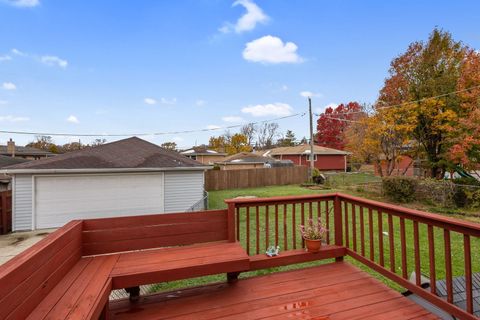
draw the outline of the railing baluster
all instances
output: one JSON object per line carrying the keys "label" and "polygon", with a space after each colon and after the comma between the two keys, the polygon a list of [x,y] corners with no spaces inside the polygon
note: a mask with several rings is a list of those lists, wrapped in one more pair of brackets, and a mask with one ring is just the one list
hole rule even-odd
{"label": "railing baluster", "polygon": [[364,207],[360,206],[359,207],[360,226],[360,232],[361,250],[361,255],[364,256],[365,256],[365,243],[364,224]]}
{"label": "railing baluster", "polygon": [[345,233],[345,245],[348,249],[350,247],[349,240],[349,231],[348,214],[348,204],[345,200],[344,203],[344,215]]}
{"label": "railing baluster", "polygon": [[265,210],[265,251],[269,246],[269,207],[270,206],[266,205]]}
{"label": "railing baluster", "polygon": [[249,256],[250,252],[250,208],[248,205],[246,208],[246,245],[247,253]]}
{"label": "railing baluster", "polygon": [[236,225],[237,241],[241,242],[240,241],[240,208],[236,207],[235,209],[236,211]]}
{"label": "railing baluster", "polygon": [[389,245],[390,253],[389,251],[390,263],[390,270],[395,273],[395,253],[394,238],[393,219],[392,215],[388,213],[388,219]]}
{"label": "railing baluster", "polygon": [[471,253],[470,236],[465,234],[464,235],[464,250],[465,272],[465,277],[466,287],[465,285],[466,293],[466,298],[467,312],[471,313],[472,315],[473,311],[473,307],[472,286],[472,278],[471,257]]}
{"label": "railing baluster", "polygon": [[278,208],[278,204],[275,204],[275,246],[278,246],[279,244],[279,219],[278,215],[279,213]]}
{"label": "railing baluster", "polygon": [[454,302],[453,301],[453,294],[452,273],[451,251],[450,232],[450,231],[446,229],[444,229],[444,243],[445,261],[446,277],[447,297],[447,301],[450,303]]}
{"label": "railing baluster", "polygon": [[369,208],[368,216],[369,222],[369,235],[370,253],[370,260],[373,261],[374,261],[374,243],[373,224],[373,217],[372,210],[373,209]]}
{"label": "railing baluster", "polygon": [[284,250],[288,250],[288,245],[287,220],[287,204],[284,204],[283,207],[283,222],[284,240]]}
{"label": "railing baluster", "polygon": [[415,272],[416,277],[415,279],[417,287],[421,285],[421,267],[419,243],[419,229],[418,222],[414,220],[413,224],[414,242],[414,252]]}
{"label": "railing baluster", "polygon": [[378,216],[378,231],[379,251],[379,262],[382,267],[384,267],[384,255],[383,236],[383,221],[382,212],[379,210],[377,210]]}
{"label": "railing baluster", "polygon": [[[305,225],[305,209],[304,202],[302,202],[301,205],[301,224],[304,225]],[[302,248],[305,248],[305,243],[303,237],[301,237],[301,244]]]}
{"label": "railing baluster", "polygon": [[260,243],[260,232],[259,234],[260,229],[259,212],[259,206],[256,206],[256,253],[259,254],[260,250],[259,251]]}
{"label": "railing baluster", "polygon": [[432,225],[428,225],[428,242],[429,252],[430,278],[430,288],[432,293],[436,295],[436,276],[435,259],[435,255],[434,234],[434,230]]}
{"label": "railing baluster", "polygon": [[[309,202],[308,205],[308,216],[311,218],[309,219],[313,219],[313,202]],[[318,213],[317,216],[320,217],[320,202],[321,201],[317,202],[317,209]]]}
{"label": "railing baluster", "polygon": [[292,248],[295,249],[296,249],[297,245],[296,247],[296,205],[294,202],[292,205],[292,239],[293,243]]}
{"label": "railing baluster", "polygon": [[400,234],[401,250],[402,270],[402,275],[404,279],[408,279],[407,260],[406,241],[405,226],[405,222],[404,218],[400,218]]}
{"label": "railing baluster", "polygon": [[327,244],[330,244],[330,234],[329,217],[329,203],[328,199],[325,203],[326,211],[326,217],[325,222],[327,227],[326,240]]}
{"label": "railing baluster", "polygon": [[356,228],[357,230],[356,219],[356,209],[354,204],[352,202],[351,206],[352,212],[352,228],[353,246],[353,250],[356,251],[357,251],[357,235]]}

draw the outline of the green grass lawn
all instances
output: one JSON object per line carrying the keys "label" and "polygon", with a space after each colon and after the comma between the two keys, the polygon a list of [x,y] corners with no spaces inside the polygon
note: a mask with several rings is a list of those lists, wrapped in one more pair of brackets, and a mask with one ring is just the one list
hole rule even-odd
{"label": "green grass lawn", "polygon": [[[287,186],[274,186],[258,188],[217,191],[209,192],[209,209],[220,209],[227,208],[223,200],[240,196],[249,196],[264,197],[311,194],[325,193],[345,190],[312,190],[295,185]],[[286,231],[288,242],[288,249],[292,248],[293,242],[292,238],[293,226],[298,227],[302,223],[301,216],[301,206],[297,204],[294,218],[292,207],[288,207],[284,214],[283,206],[279,206],[279,244],[282,251],[284,248],[283,235]],[[453,276],[464,275],[463,250],[463,235],[451,232],[452,264]],[[189,286],[195,286],[213,282],[225,280],[225,275],[219,275],[160,284],[154,289],[162,291]],[[436,228],[434,234],[435,250],[435,258],[437,279],[443,279],[445,267],[443,231]],[[420,224],[419,228],[421,269],[424,274],[429,275],[429,264],[427,230],[427,226]],[[413,222],[406,220],[407,264],[409,275],[414,269]],[[266,207],[260,207],[258,211],[259,253],[264,253],[266,246]],[[401,275],[401,268],[400,227],[398,218],[393,218],[394,234],[395,269],[397,274]],[[332,260],[321,261],[268,269],[245,273],[240,277],[249,277],[267,273],[300,268],[331,262]],[[256,254],[256,237],[257,221],[256,210],[252,208],[249,213],[250,239],[250,254]],[[480,242],[478,238],[472,238],[472,264],[474,272],[479,272]],[[374,210],[372,231],[374,232],[375,261],[379,262],[378,213]],[[247,219],[246,209],[241,209],[240,214],[240,242],[246,248],[246,225]],[[268,243],[272,245],[275,241],[273,229],[275,225],[274,206],[270,206],[268,220],[269,226]],[[348,261],[358,266],[398,290],[402,290],[400,287],[348,257]],[[369,256],[370,250],[368,215],[365,210],[364,215],[365,239],[365,256]],[[389,237],[386,233],[383,237],[385,266],[389,269],[390,263]],[[357,251],[360,252],[361,245],[360,232],[360,209],[355,209],[356,225]],[[326,208],[324,203],[319,205],[315,202],[312,206],[313,216],[320,210],[323,220],[325,221]],[[349,247],[353,247],[352,208],[348,206],[350,225],[349,233],[350,237]],[[330,223],[329,228],[333,240],[333,203],[330,203],[329,209],[330,215]],[[388,223],[387,214],[382,214],[383,232],[388,232]],[[301,248],[301,238],[297,228],[296,233],[296,242],[297,248]],[[283,226],[283,219],[285,213],[287,224],[287,230]],[[309,208],[307,204],[305,208],[305,217],[308,217]],[[358,195],[358,192],[348,192]]]}

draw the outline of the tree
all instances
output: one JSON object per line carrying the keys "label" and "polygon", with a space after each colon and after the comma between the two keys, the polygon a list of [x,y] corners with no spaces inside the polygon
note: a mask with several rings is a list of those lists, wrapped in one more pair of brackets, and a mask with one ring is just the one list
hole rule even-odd
{"label": "tree", "polygon": [[278,131],[279,127],[278,123],[272,122],[265,122],[259,127],[257,131],[258,143],[258,147],[261,149],[269,149],[273,147],[274,145],[274,140],[278,135]]}
{"label": "tree", "polygon": [[254,140],[256,131],[257,131],[257,128],[252,122],[241,127],[240,132],[242,134],[247,138],[247,143],[250,145],[252,145]]}
{"label": "tree", "polygon": [[36,140],[27,144],[26,147],[31,147],[50,152],[55,153],[59,153],[60,151],[57,145],[54,144],[51,136],[36,136]]}
{"label": "tree", "polygon": [[335,108],[329,107],[322,113],[317,121],[317,132],[314,137],[315,143],[321,146],[342,150],[345,148],[345,143],[346,143],[344,134],[348,127],[361,115],[362,107],[358,102],[350,102],[347,104],[340,104]]}
{"label": "tree", "polygon": [[160,146],[165,149],[172,151],[177,151],[177,146],[176,142],[165,142],[160,145]]}
{"label": "tree", "polygon": [[80,140],[77,142],[73,142],[67,143],[59,147],[59,148],[62,152],[63,153],[81,150],[89,147],[89,145],[83,144],[82,144]]}
{"label": "tree", "polygon": [[281,147],[285,147],[294,146],[295,144],[295,139],[296,141],[295,135],[291,130],[287,130],[285,136],[277,141],[277,145]]}
{"label": "tree", "polygon": [[[456,131],[459,125],[459,119],[468,118],[471,111],[462,104],[462,96],[454,93],[461,85],[461,76],[466,67],[468,54],[472,50],[453,40],[451,34],[438,29],[434,29],[427,42],[415,42],[410,45],[406,52],[392,61],[390,70],[384,86],[381,90],[377,107],[381,108],[387,105],[401,105],[395,110],[404,116],[403,125],[412,127],[411,138],[419,143],[428,161],[431,177],[443,177],[445,171],[454,165],[448,151],[453,147],[452,132]],[[471,85],[480,82],[476,81],[466,81]]]}
{"label": "tree", "polygon": [[104,138],[98,138],[93,141],[92,142],[90,146],[94,147],[102,145],[106,143],[108,141]]}
{"label": "tree", "polygon": [[209,148],[216,151],[221,152],[225,152],[230,155],[235,154],[241,152],[252,152],[252,147],[248,143],[248,138],[244,134],[238,133],[233,135],[229,132],[225,132],[225,134],[217,137],[210,137],[209,142]]}

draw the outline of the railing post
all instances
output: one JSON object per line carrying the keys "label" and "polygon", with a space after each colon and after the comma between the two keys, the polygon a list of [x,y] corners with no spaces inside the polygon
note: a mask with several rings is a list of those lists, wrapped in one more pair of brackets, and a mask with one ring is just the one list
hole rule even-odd
{"label": "railing post", "polygon": [[234,242],[236,241],[235,234],[235,226],[236,228],[235,221],[235,210],[236,212],[235,203],[233,202],[228,202],[227,221],[227,233],[228,241],[230,242]]}
{"label": "railing post", "polygon": [[[335,245],[339,246],[343,246],[343,232],[341,202],[340,198],[337,194],[334,199],[334,219],[335,241]],[[337,257],[336,262],[343,261],[343,257]]]}

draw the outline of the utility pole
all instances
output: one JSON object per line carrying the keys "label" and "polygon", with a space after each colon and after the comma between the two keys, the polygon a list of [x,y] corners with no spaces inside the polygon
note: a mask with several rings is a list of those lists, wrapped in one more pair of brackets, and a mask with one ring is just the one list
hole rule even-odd
{"label": "utility pole", "polygon": [[313,117],[312,112],[311,97],[308,97],[309,107],[310,135],[310,166],[309,179],[313,182],[314,162],[314,150],[313,131]]}

